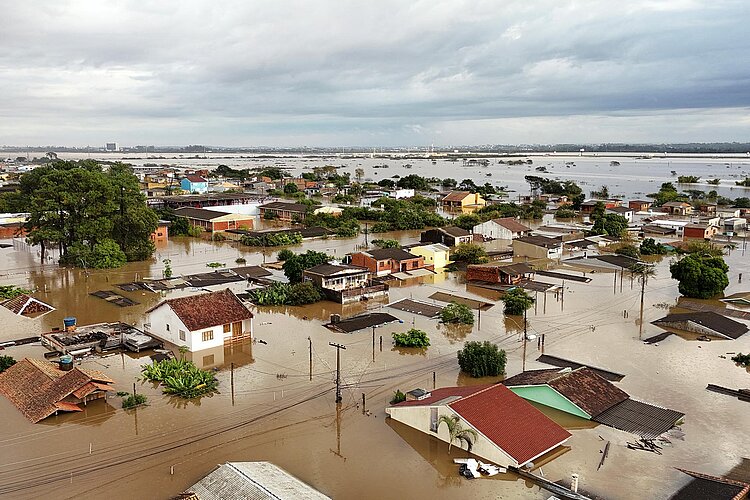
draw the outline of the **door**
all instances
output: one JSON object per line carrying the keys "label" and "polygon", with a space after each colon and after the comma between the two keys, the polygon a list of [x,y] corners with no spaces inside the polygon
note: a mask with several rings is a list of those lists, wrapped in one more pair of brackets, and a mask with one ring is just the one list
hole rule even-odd
{"label": "door", "polygon": [[234,338],[242,336],[243,333],[242,328],[242,321],[238,322],[232,323],[232,337]]}

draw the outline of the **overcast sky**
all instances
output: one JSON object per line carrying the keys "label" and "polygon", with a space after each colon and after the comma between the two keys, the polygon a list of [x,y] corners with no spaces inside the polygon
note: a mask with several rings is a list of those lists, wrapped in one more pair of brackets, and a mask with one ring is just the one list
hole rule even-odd
{"label": "overcast sky", "polygon": [[109,140],[125,145],[213,144],[234,146],[457,145],[577,142],[749,141],[750,133],[750,0],[556,0],[294,1],[276,0],[82,1],[0,0],[0,145],[100,145]]}

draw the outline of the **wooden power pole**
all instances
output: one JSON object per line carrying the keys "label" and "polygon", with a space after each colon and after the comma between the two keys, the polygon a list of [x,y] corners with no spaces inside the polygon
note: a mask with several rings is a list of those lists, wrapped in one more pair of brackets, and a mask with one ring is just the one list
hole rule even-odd
{"label": "wooden power pole", "polygon": [[336,396],[335,403],[342,403],[342,398],[340,384],[340,353],[341,349],[347,350],[345,346],[340,344],[329,342],[329,345],[337,349],[336,372]]}

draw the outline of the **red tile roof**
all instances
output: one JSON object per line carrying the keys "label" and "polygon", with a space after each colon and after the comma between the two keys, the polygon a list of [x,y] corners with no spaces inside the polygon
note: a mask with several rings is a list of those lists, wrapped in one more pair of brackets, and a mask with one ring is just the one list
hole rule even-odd
{"label": "red tile roof", "polygon": [[518,464],[523,464],[562,444],[571,436],[569,432],[550,419],[528,402],[515,394],[502,384],[497,384],[448,404],[457,413],[478,431],[512,457]]}
{"label": "red tile roof", "polygon": [[195,331],[245,320],[251,319],[253,315],[230,289],[225,290],[167,300],[148,310],[150,312],[164,305],[168,305],[190,331]]}
{"label": "red tile roof", "polygon": [[468,191],[451,191],[441,200],[444,202],[459,202],[472,193]]}
{"label": "red tile roof", "polygon": [[[79,399],[97,390],[108,390],[105,384],[99,384],[98,381],[111,381],[106,376],[98,375],[96,371],[89,372],[76,367],[69,371],[63,371],[56,368],[54,364],[46,361],[25,358],[12,366],[0,375],[0,393],[7,397],[31,422],[37,422],[51,415],[59,410],[68,411],[76,411],[80,410],[75,403],[61,401],[71,395]],[[93,382],[94,377],[98,382]]]}
{"label": "red tile roof", "polygon": [[207,182],[206,179],[198,175],[190,174],[189,174],[185,177],[189,182],[194,183],[203,183]]}
{"label": "red tile roof", "polygon": [[447,405],[475,429],[513,458],[518,464],[523,464],[539,456],[561,444],[572,435],[546,416],[525,400],[515,394],[502,384],[460,387],[450,387],[433,390],[430,397],[420,400],[402,402],[393,406],[400,407]]}

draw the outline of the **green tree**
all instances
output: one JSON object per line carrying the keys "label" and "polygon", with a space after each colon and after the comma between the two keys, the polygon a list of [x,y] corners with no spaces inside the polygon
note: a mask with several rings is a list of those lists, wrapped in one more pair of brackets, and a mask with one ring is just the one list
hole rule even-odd
{"label": "green tree", "polygon": [[285,261],[294,256],[295,254],[292,250],[288,249],[282,249],[282,250],[278,252],[277,257],[279,261]]}
{"label": "green tree", "polygon": [[454,323],[470,325],[474,325],[474,315],[472,310],[466,305],[453,302],[443,308],[440,313],[441,321],[449,324]]}
{"label": "green tree", "polygon": [[504,303],[504,313],[508,315],[521,315],[533,305],[534,299],[525,292],[522,288],[516,287],[505,293],[501,299]]}
{"label": "green tree", "polygon": [[317,288],[309,281],[298,283],[291,285],[289,293],[289,305],[302,305],[314,303],[319,301],[323,298]]}
{"label": "green tree", "polygon": [[428,191],[430,188],[429,184],[426,179],[418,175],[414,174],[411,174],[406,176],[399,179],[396,183],[398,187],[406,189],[412,189],[420,191]]}
{"label": "green tree", "polygon": [[163,274],[164,278],[171,278],[173,272],[171,266],[171,259],[167,258],[162,261],[165,267],[164,268]]}
{"label": "green tree", "polygon": [[454,247],[450,255],[450,258],[455,261],[462,261],[471,264],[479,264],[487,262],[487,254],[483,247],[473,243],[463,243]]}
{"label": "green tree", "polygon": [[325,253],[308,250],[307,252],[300,254],[295,254],[294,256],[287,258],[282,267],[285,275],[291,283],[297,283],[302,281],[302,274],[304,270],[329,261],[331,257]]}
{"label": "green tree", "polygon": [[639,248],[630,244],[626,244],[621,246],[615,250],[615,254],[619,255],[623,255],[629,257],[637,259],[640,257],[640,253]]}
{"label": "green tree", "polygon": [[5,355],[1,355],[0,358],[0,373],[4,372],[6,370],[15,364],[16,364],[16,360],[13,357]]}
{"label": "green tree", "polygon": [[467,446],[467,451],[470,452],[473,446],[472,438],[474,442],[478,439],[478,435],[476,431],[472,429],[466,429],[462,427],[459,417],[455,415],[441,415],[438,420],[438,427],[444,423],[448,429],[449,437],[449,441],[448,454],[450,452],[453,441],[458,441],[460,446],[465,442]]}
{"label": "green tree", "polygon": [[640,248],[640,253],[643,255],[662,255],[668,253],[666,246],[660,243],[658,243],[652,238],[647,238],[642,241]]}
{"label": "green tree", "polygon": [[464,343],[464,348],[457,353],[459,365],[462,371],[476,378],[487,376],[497,376],[505,373],[506,357],[506,353],[496,345],[486,341],[482,342],[472,341]]}
{"label": "green tree", "polygon": [[592,220],[594,223],[590,231],[590,234],[597,235],[608,235],[617,237],[621,237],[626,234],[628,226],[628,222],[626,218],[617,214],[604,214],[600,216],[596,216],[592,215]]}
{"label": "green tree", "polygon": [[482,222],[479,215],[473,214],[462,214],[455,218],[452,224],[468,231],[471,231],[474,227]]}
{"label": "green tree", "polygon": [[703,255],[696,253],[687,255],[678,261],[674,262],[669,266],[672,278],[679,281],[679,290],[681,294],[687,297],[706,299],[714,297],[722,293],[729,285],[727,274],[729,268],[722,257]]}
{"label": "green tree", "polygon": [[569,208],[563,206],[563,207],[558,208],[555,212],[555,217],[558,218],[562,219],[567,218],[572,218],[576,216],[576,212],[573,209]]}
{"label": "green tree", "polygon": [[372,239],[372,244],[379,248],[400,248],[400,244],[399,241],[391,239]]}
{"label": "green tree", "polygon": [[404,333],[392,333],[392,335],[394,342],[397,347],[406,347],[425,348],[430,346],[430,341],[426,332],[413,328]]}

